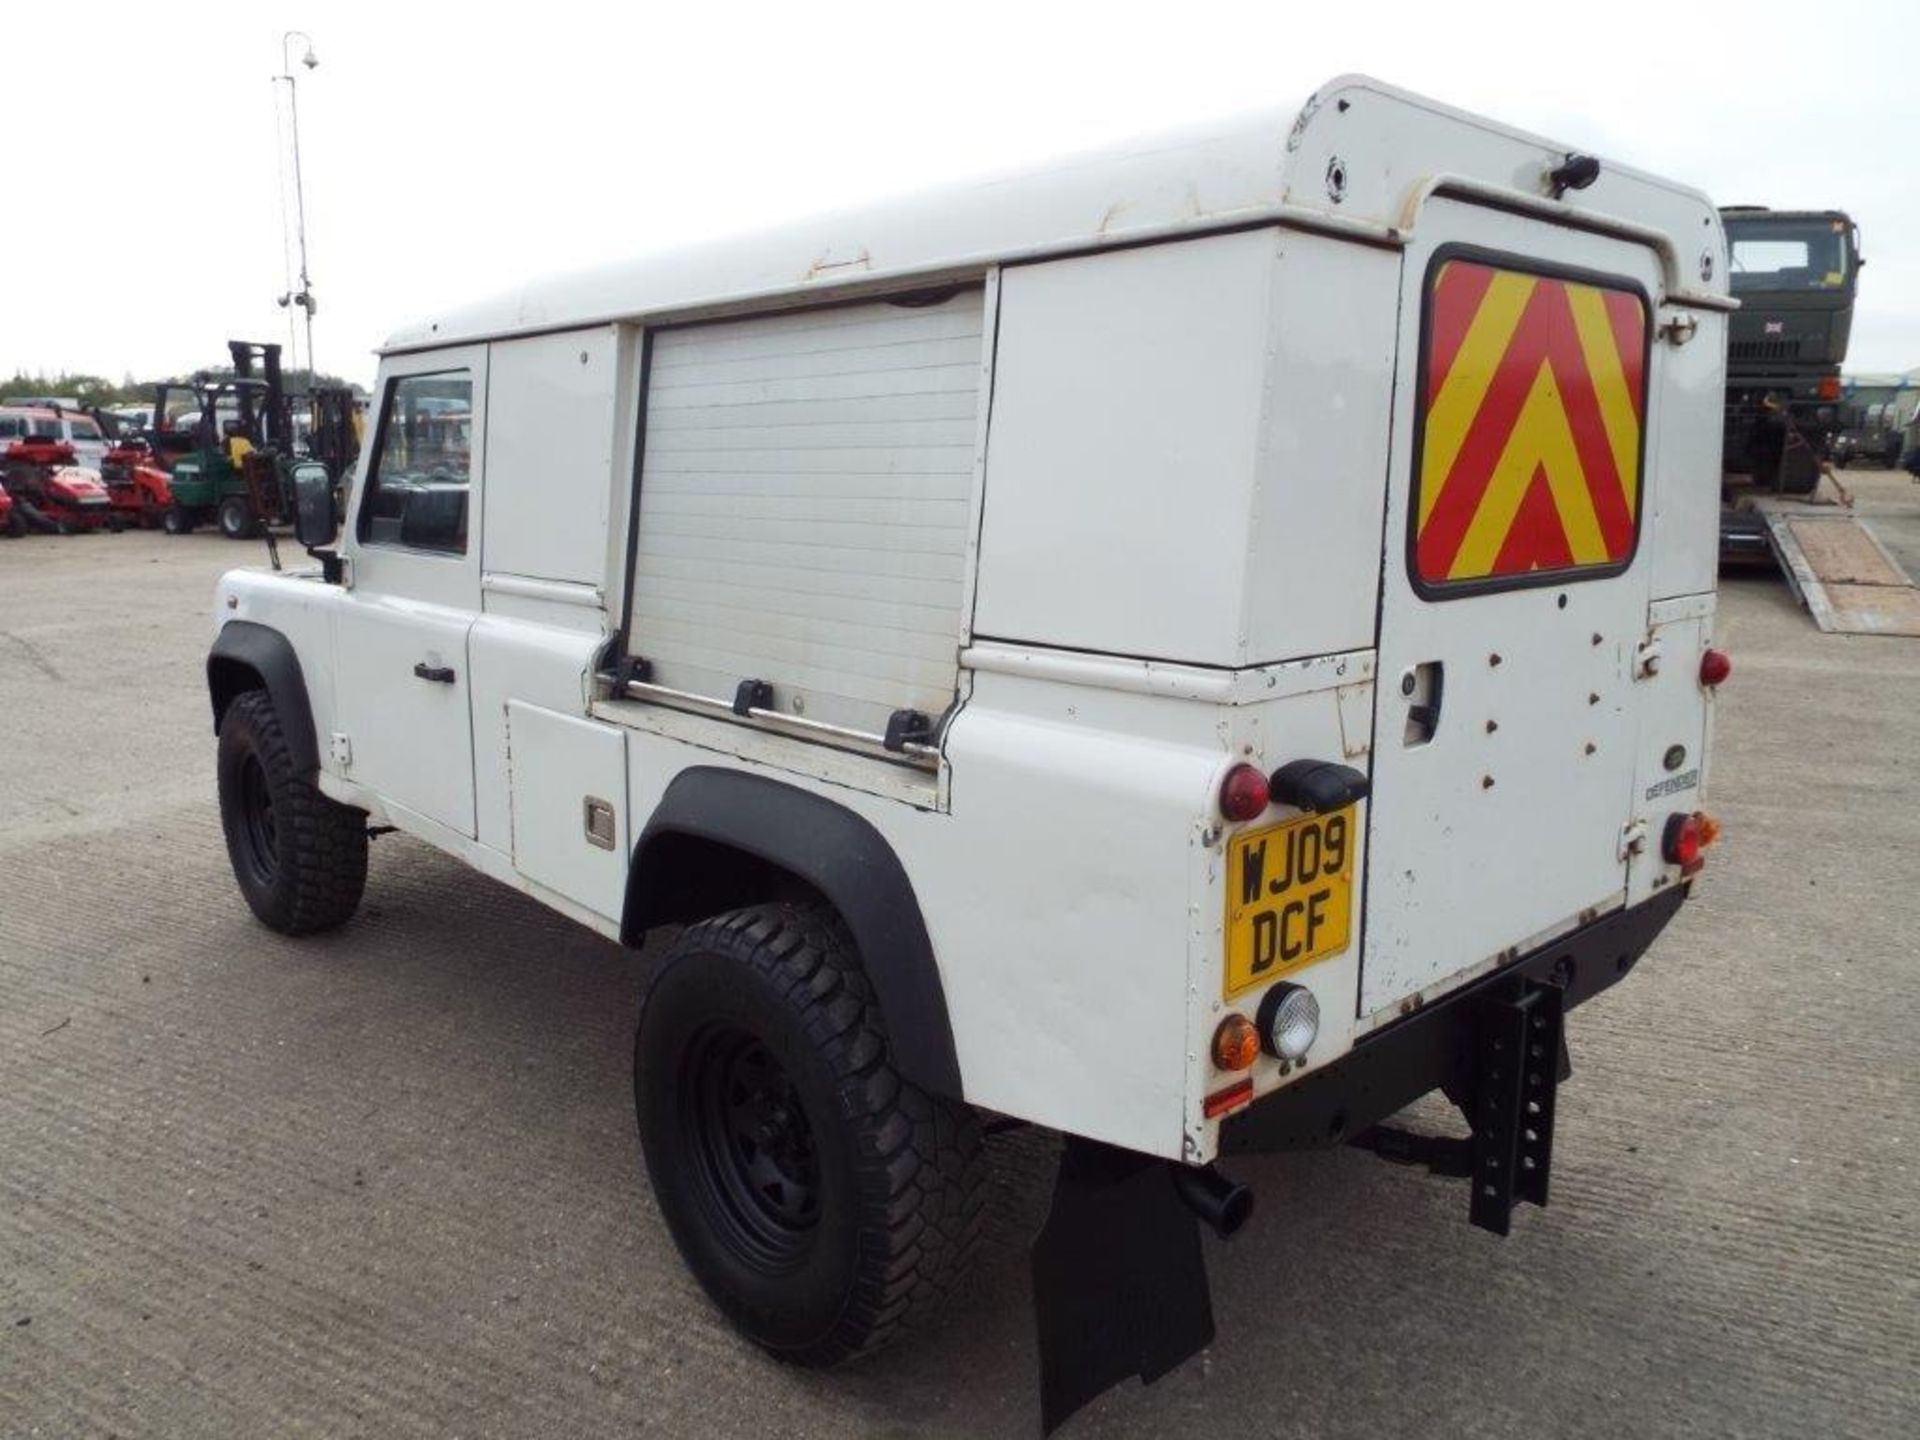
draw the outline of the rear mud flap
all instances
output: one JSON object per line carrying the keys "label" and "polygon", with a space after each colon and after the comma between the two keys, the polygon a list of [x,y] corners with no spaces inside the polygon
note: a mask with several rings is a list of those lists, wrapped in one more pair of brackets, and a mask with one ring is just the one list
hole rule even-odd
{"label": "rear mud flap", "polygon": [[1048,1434],[1106,1389],[1135,1374],[1149,1384],[1210,1344],[1215,1333],[1198,1220],[1176,1189],[1173,1168],[1167,1162],[1070,1136],[1063,1151],[1050,1214],[1031,1252],[1039,1342],[1043,1428]]}

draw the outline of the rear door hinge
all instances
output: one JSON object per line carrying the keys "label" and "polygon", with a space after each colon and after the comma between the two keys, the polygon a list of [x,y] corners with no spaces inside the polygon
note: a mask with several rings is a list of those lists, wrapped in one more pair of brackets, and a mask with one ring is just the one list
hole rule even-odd
{"label": "rear door hinge", "polygon": [[342,732],[332,732],[329,739],[329,754],[336,766],[343,772],[349,770],[352,764],[352,750],[349,736]]}
{"label": "rear door hinge", "polygon": [[1624,825],[1621,832],[1619,848],[1619,859],[1624,863],[1645,851],[1648,831],[1647,822],[1643,819],[1634,819]]}
{"label": "rear door hinge", "polygon": [[1683,346],[1692,340],[1698,331],[1699,325],[1697,318],[1687,312],[1680,312],[1668,316],[1659,324],[1659,334],[1675,347]]}
{"label": "rear door hinge", "polygon": [[1662,641],[1656,636],[1650,636],[1641,642],[1636,652],[1634,673],[1636,680],[1650,679],[1658,674],[1662,650]]}

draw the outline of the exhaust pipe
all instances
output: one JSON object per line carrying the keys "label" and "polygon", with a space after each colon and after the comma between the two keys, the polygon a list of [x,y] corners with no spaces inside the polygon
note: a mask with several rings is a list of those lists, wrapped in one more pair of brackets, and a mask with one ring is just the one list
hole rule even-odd
{"label": "exhaust pipe", "polygon": [[1231,1238],[1251,1217],[1255,1196],[1248,1185],[1226,1178],[1214,1165],[1196,1167],[1174,1164],[1172,1168],[1175,1191],[1189,1209],[1223,1239]]}

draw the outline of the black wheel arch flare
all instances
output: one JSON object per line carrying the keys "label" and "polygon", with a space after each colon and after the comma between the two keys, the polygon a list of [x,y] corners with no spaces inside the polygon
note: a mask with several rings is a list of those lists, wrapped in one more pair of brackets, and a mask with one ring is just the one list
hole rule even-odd
{"label": "black wheel arch flare", "polygon": [[321,767],[309,696],[299,660],[291,642],[281,632],[255,622],[233,619],[219,630],[207,659],[207,677],[216,735],[232,702],[246,691],[264,689],[273,705],[300,776],[310,779]]}
{"label": "black wheel arch flare", "polygon": [[636,946],[655,925],[705,918],[720,911],[766,900],[780,884],[797,881],[838,909],[854,940],[888,1027],[895,1065],[905,1078],[936,1096],[964,1099],[953,1033],[933,948],[910,879],[889,842],[868,820],[842,804],[771,777],[711,766],[683,769],[670,783],[635,844],[620,933],[623,943]]}

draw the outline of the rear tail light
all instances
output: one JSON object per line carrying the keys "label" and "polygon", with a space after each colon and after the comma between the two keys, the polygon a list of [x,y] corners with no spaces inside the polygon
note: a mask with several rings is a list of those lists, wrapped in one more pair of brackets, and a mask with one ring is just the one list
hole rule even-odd
{"label": "rear tail light", "polygon": [[1221,812],[1230,821],[1245,821],[1254,819],[1264,813],[1270,802],[1269,781],[1264,772],[1252,764],[1240,763],[1228,771],[1222,784],[1219,800]]}
{"label": "rear tail light", "polygon": [[1732,668],[1730,657],[1724,652],[1717,649],[1709,648],[1702,655],[1699,673],[1700,683],[1707,688],[1713,688],[1723,683],[1730,677]]}
{"label": "rear tail light", "polygon": [[1719,838],[1722,829],[1717,821],[1703,812],[1673,814],[1668,818],[1663,835],[1662,853],[1665,860],[1681,869],[1683,875],[1693,875],[1704,867],[1704,850]]}
{"label": "rear tail light", "polygon": [[1825,376],[1818,383],[1818,398],[1825,401],[1831,401],[1839,399],[1841,394],[1841,382],[1838,376]]}

